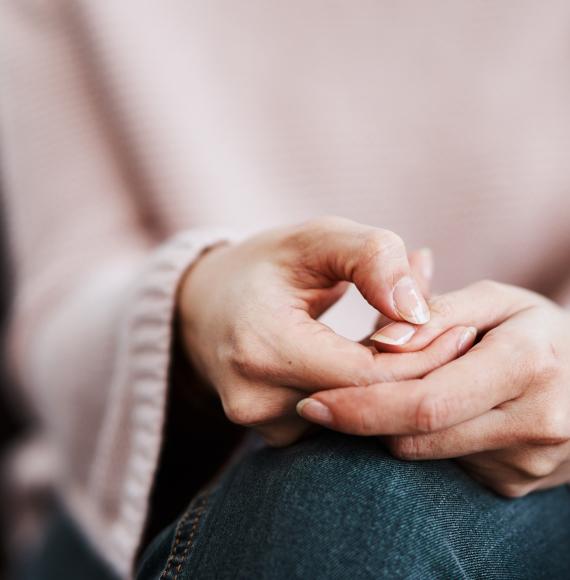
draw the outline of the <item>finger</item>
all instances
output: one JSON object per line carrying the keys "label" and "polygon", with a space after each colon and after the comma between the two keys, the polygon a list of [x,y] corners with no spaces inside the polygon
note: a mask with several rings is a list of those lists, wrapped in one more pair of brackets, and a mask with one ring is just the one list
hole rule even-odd
{"label": "finger", "polygon": [[483,414],[503,402],[517,397],[525,387],[528,380],[525,359],[528,355],[525,351],[499,341],[493,341],[492,348],[485,344],[490,341],[485,340],[461,357],[435,370],[420,380],[378,384],[363,388],[356,387],[316,393],[298,405],[298,412],[305,418],[343,432],[362,435],[407,434],[436,431],[448,428]]}
{"label": "finger", "polygon": [[[411,269],[423,295],[426,299],[429,298],[431,290],[431,284],[433,277],[434,263],[432,251],[427,247],[411,252],[408,257]],[[404,323],[396,323],[384,315],[380,314],[375,325],[376,330],[377,330],[389,324],[406,324]],[[364,341],[365,344],[371,344],[369,336]]]}
{"label": "finger", "polygon": [[524,445],[511,448],[506,448],[495,451],[479,453],[459,458],[458,462],[467,473],[483,485],[491,489],[500,495],[511,498],[522,497],[538,489],[543,489],[569,482],[561,477],[564,472],[568,473],[568,467],[563,460],[567,455],[567,450],[556,449],[555,447],[545,448],[538,448]]}
{"label": "finger", "polygon": [[425,460],[454,458],[486,451],[502,449],[516,444],[519,440],[520,434],[517,429],[513,429],[512,422],[508,413],[500,409],[493,409],[478,417],[447,429],[434,433],[397,436],[390,436],[385,439],[391,453],[400,459],[411,460]]}
{"label": "finger", "polygon": [[[396,322],[381,314],[378,318],[375,332],[363,340],[363,344],[370,345],[374,345],[378,350],[386,352],[401,352],[401,346],[408,343],[419,327],[405,322]],[[423,248],[409,253],[409,260],[410,266],[424,297],[429,298],[430,295],[434,264],[432,251],[428,248]],[[420,350],[423,345],[419,345],[416,350]],[[374,341],[371,337],[375,337]],[[410,351],[414,349],[406,349]]]}
{"label": "finger", "polygon": [[433,252],[428,248],[421,248],[410,253],[408,258],[410,267],[424,297],[429,298],[431,291],[431,284],[433,279],[434,263]]}
{"label": "finger", "polygon": [[[271,352],[259,357],[264,361],[272,361],[271,365],[261,364],[257,370],[259,378],[272,383],[308,390],[316,390],[359,385],[363,386],[382,380],[382,368],[376,359],[374,350],[337,334],[329,327],[322,323],[313,319],[304,310],[297,310],[284,321],[275,320],[276,327],[267,332],[265,348],[271,348]],[[283,327],[288,329],[286,333],[280,332]],[[297,318],[291,321],[292,316]]]}
{"label": "finger", "polygon": [[220,396],[224,411],[229,420],[239,425],[247,427],[255,427],[270,424],[285,416],[292,416],[296,404],[302,395],[297,390],[283,386],[274,385],[261,381],[256,381],[234,378],[227,387],[222,386],[220,390]]}
{"label": "finger", "polygon": [[451,329],[422,352],[397,354],[385,353],[378,353],[358,343],[355,343],[336,334],[329,328],[316,321],[310,320],[304,325],[295,325],[279,345],[279,351],[274,354],[279,362],[272,367],[263,369],[265,379],[280,384],[285,384],[311,392],[323,389],[344,388],[352,386],[364,386],[380,382],[408,379],[420,377],[455,358],[474,341],[474,333],[463,327]]}
{"label": "finger", "polygon": [[483,486],[488,488],[495,493],[501,496],[511,498],[521,497],[532,491],[536,483],[510,467],[496,460],[494,456],[495,452],[485,453],[486,452],[462,458],[457,459],[458,463],[469,476]]}
{"label": "finger", "polygon": [[[302,393],[289,387],[261,384],[249,387],[241,393],[240,408],[249,410],[238,419],[241,424],[255,428],[269,445],[276,446],[288,445],[299,439],[310,425],[295,413],[295,406],[302,397]],[[460,327],[450,330],[438,339],[422,353],[384,354],[378,356],[378,360],[381,361],[386,380],[401,380],[422,376],[434,368],[445,364],[460,354],[466,346],[465,335],[468,329]],[[233,408],[237,408],[235,398],[240,396],[233,393]]]}
{"label": "finger", "polygon": [[[433,433],[387,437],[389,445],[397,455],[410,459],[438,459],[467,456],[485,451],[508,450],[508,457],[514,460],[513,465],[517,469],[517,454],[525,454],[524,449],[531,450],[527,455],[536,456],[532,451],[539,449],[542,458],[548,455],[548,449],[557,450],[568,443],[567,414],[564,408],[562,415],[552,403],[549,395],[541,390],[530,392],[525,392],[525,396],[504,403],[479,416],[449,428]],[[526,469],[526,474],[544,470],[544,463],[536,468],[536,463],[519,461]]]}
{"label": "finger", "polygon": [[254,429],[258,432],[268,445],[279,447],[291,444],[302,436],[308,430],[316,427],[301,418],[295,411],[295,404],[304,396],[297,389],[260,382],[241,381],[239,379],[232,382],[231,388],[220,391],[222,404],[227,417],[231,421],[242,426]]}
{"label": "finger", "polygon": [[463,354],[471,347],[475,339],[475,335],[470,328],[462,327],[456,327],[447,331],[435,340],[422,351],[406,353],[379,353],[374,358],[381,363],[383,371],[383,382],[392,382],[412,380],[423,377],[437,368],[442,367]]}
{"label": "finger", "polygon": [[464,289],[435,297],[430,300],[430,306],[432,313],[429,323],[416,328],[415,332],[404,342],[394,342],[394,335],[400,336],[404,331],[397,326],[389,325],[380,330],[371,337],[371,341],[381,349],[396,352],[415,350],[421,349],[444,331],[453,326],[461,325],[476,327],[479,332],[483,332],[502,323],[516,312],[536,303],[536,295],[521,289],[498,283],[485,281],[471,285]]}
{"label": "finger", "polygon": [[548,489],[562,485],[567,484],[570,480],[570,461],[566,461],[561,464],[558,469],[548,476],[539,480],[536,485],[534,489]]}
{"label": "finger", "polygon": [[297,415],[293,415],[283,417],[271,423],[255,427],[256,430],[267,444],[273,447],[282,447],[290,445],[302,438],[312,426]]}
{"label": "finger", "polygon": [[379,311],[394,320],[405,320],[418,324],[423,324],[429,320],[429,309],[410,267],[404,243],[397,235],[389,231],[362,225],[349,220],[338,218],[327,218],[314,221],[300,228],[291,239],[294,249],[293,255],[297,261],[301,252],[305,268],[313,272],[318,272],[331,280],[346,280],[354,283],[367,301]]}
{"label": "finger", "polygon": [[311,290],[311,294],[310,299],[307,300],[307,310],[311,318],[316,319],[320,317],[344,295],[350,286],[349,282],[341,281],[328,288],[322,288]]}

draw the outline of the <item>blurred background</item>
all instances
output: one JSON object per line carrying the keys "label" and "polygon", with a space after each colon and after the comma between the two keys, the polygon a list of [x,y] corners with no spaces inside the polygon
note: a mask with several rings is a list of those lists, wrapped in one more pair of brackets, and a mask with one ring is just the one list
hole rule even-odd
{"label": "blurred background", "polygon": [[[6,327],[8,322],[13,288],[13,277],[2,196],[0,195],[0,454],[0,579],[8,577],[12,565],[21,558],[25,558],[25,546],[28,540],[38,540],[43,529],[38,516],[42,519],[50,510],[54,500],[51,485],[50,470],[43,461],[37,461],[37,457],[48,459],[48,455],[37,449],[40,453],[30,462],[28,451],[33,452],[34,444],[26,448],[34,432],[34,425],[27,406],[23,404],[14,388],[15,381],[11,376],[5,342]],[[31,486],[27,484],[30,476],[37,481]]]}
{"label": "blurred background", "polygon": [[[3,209],[0,205],[0,330],[1,336],[0,389],[0,462],[3,466],[7,458],[7,451],[18,435],[23,433],[25,426],[24,420],[17,411],[17,407],[14,403],[9,386],[9,374],[7,370],[4,344],[5,328],[11,293],[9,270],[10,270],[6,239]],[[6,503],[6,493],[0,493],[0,512],[1,516],[0,533],[0,574],[3,578],[6,573],[8,525],[8,507]],[[2,481],[2,486],[6,485],[7,481]],[[5,473],[4,468],[0,472]]]}

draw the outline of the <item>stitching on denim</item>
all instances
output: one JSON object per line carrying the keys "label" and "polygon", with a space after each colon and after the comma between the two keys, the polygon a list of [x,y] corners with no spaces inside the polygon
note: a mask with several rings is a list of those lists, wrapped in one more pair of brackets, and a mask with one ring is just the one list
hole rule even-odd
{"label": "stitching on denim", "polygon": [[[174,540],[165,566],[160,576],[160,580],[166,580],[173,577],[173,580],[177,580],[179,574],[182,566],[192,545],[201,517],[204,512],[210,495],[205,492],[202,496],[197,498],[193,503],[198,504],[192,510],[190,506],[180,520],[177,526]],[[185,542],[184,537],[191,524],[190,532]],[[182,545],[183,547],[182,553],[180,553]]]}
{"label": "stitching on denim", "polygon": [[160,576],[160,580],[165,580],[171,571],[176,557],[176,552],[182,536],[183,530],[193,511],[194,510],[188,510],[184,515],[180,521],[177,527],[174,542],[167,561],[164,569]]}
{"label": "stitching on denim", "polygon": [[191,548],[193,544],[195,535],[197,530],[199,526],[199,523],[206,509],[208,501],[208,496],[205,496],[202,500],[202,504],[198,507],[195,512],[195,516],[193,521],[191,531],[185,546],[179,563],[176,569],[174,580],[177,580],[181,570],[183,564],[187,557],[188,553]]}

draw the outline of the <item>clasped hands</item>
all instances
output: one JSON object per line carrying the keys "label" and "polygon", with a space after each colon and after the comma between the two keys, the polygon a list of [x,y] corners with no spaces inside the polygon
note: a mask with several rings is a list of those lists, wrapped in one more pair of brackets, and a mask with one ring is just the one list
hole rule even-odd
{"label": "clasped hands", "polygon": [[[393,233],[339,218],[322,218],[294,227],[272,230],[238,244],[217,247],[204,254],[185,276],[180,288],[178,306],[182,338],[192,364],[218,394],[230,421],[256,429],[271,446],[294,443],[313,423],[355,435],[379,436],[394,456],[407,460],[455,458],[472,477],[501,495],[517,498],[535,490],[570,482],[570,313],[544,297],[527,290],[487,280],[444,295],[429,298],[430,256],[424,251],[408,253],[402,240]],[[367,301],[382,314],[382,327],[370,338],[358,344],[339,336],[317,319],[342,296],[349,282],[354,283]]]}

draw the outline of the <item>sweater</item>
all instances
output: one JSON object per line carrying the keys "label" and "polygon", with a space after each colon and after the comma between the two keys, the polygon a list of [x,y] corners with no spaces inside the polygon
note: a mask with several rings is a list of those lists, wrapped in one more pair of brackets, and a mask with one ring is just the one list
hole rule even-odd
{"label": "sweater", "polygon": [[[429,245],[437,259],[436,290],[451,290],[485,277],[530,288],[562,302],[570,303],[570,4],[566,1],[505,0],[501,2],[300,0],[186,1],[2,0],[0,122],[3,193],[15,273],[15,296],[8,339],[10,360],[26,403],[41,427],[41,436],[57,457],[57,490],[97,551],[125,578],[131,576],[147,519],[165,428],[175,297],[181,276],[207,246],[329,213],[397,232],[411,249]],[[324,319],[341,334],[357,340],[369,331],[375,314],[353,290]]]}

